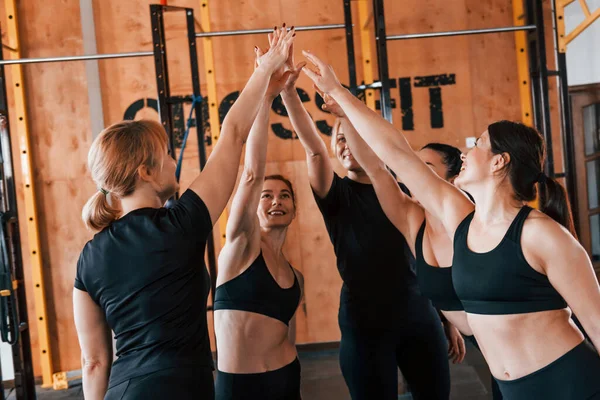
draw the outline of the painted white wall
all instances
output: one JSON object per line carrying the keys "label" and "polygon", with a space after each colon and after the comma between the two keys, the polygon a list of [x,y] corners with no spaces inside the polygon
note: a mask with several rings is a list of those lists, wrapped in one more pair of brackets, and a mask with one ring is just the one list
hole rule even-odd
{"label": "painted white wall", "polygon": [[[567,45],[567,70],[569,86],[596,83],[600,83],[600,19],[598,19],[587,28],[577,37]],[[585,17],[578,1],[570,4],[565,10],[565,19],[566,33],[570,32],[583,21]],[[600,0],[586,0],[591,13],[600,7]]]}
{"label": "painted white wall", "polygon": [[14,370],[12,358],[12,350],[10,345],[6,343],[0,341],[0,360],[2,371],[2,381],[10,380],[14,380]]}

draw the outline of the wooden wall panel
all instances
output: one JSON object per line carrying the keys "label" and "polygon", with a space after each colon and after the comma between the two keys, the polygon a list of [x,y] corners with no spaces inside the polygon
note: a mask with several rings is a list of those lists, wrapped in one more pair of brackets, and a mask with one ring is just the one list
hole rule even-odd
{"label": "wooden wall panel", "polygon": [[[85,63],[36,64],[25,67],[30,115],[42,245],[48,290],[48,303],[55,370],[79,369],[79,351],[72,316],[71,293],[76,261],[82,246],[91,236],[80,220],[80,209],[95,189],[85,165],[92,136],[89,127]],[[399,87],[391,90],[397,105],[393,112],[394,124],[403,129],[402,99],[412,95],[413,127],[404,131],[415,149],[431,141],[441,141],[463,148],[466,137],[479,135],[490,122],[503,118],[519,119],[520,109],[513,33],[478,36],[414,40],[388,43],[390,77],[410,84],[401,97]],[[298,198],[298,216],[290,228],[285,251],[292,264],[304,273],[306,283],[305,304],[298,314],[298,343],[307,343],[338,340],[337,312],[341,282],[330,242],[308,184],[304,151],[298,139],[281,137],[282,128],[291,129],[289,119],[272,110],[267,172],[284,174],[294,183]],[[444,2],[433,0],[386,1],[387,34],[424,32],[512,25],[512,6],[509,0],[452,0]],[[212,30],[225,30],[263,28],[286,22],[288,26],[343,23],[342,1],[290,0],[249,1],[221,0],[210,2]],[[41,8],[32,0],[20,0],[22,46],[25,57],[35,57],[79,54],[83,51],[78,0],[53,1]],[[158,114],[150,107],[147,99],[157,99],[153,57],[99,61],[105,125],[122,120],[131,106],[130,116],[158,119]],[[97,44],[100,53],[152,50],[149,8],[150,0],[112,1],[94,1]],[[218,98],[206,101],[216,101],[226,110],[227,97],[243,88],[253,69],[254,45],[267,47],[266,35],[213,38]],[[184,15],[169,14],[166,19],[171,87],[174,95],[190,95],[189,62]],[[309,49],[332,64],[343,83],[348,83],[345,35],[343,30],[298,33],[296,44],[296,62],[302,61],[301,49]],[[182,188],[186,188],[199,171],[196,132],[192,130],[185,154],[181,180]],[[426,77],[440,75],[443,126],[432,126],[430,111],[430,88],[423,85]],[[315,121],[332,126],[333,118],[318,108],[312,82],[302,74],[298,84],[307,94],[306,106]],[[353,1],[356,58],[358,81],[362,81],[362,70],[357,7]],[[195,0],[171,0],[170,5],[193,7],[198,21],[200,2]],[[207,93],[203,68],[202,41],[197,41],[203,94]],[[185,105],[181,114],[184,123],[189,113],[189,105]],[[342,175],[338,162],[334,158],[335,169]],[[562,144],[555,135],[555,150]],[[324,132],[321,137],[329,144],[329,136]],[[143,107],[136,110],[135,103],[140,100]],[[209,312],[209,327],[213,317]]]}
{"label": "wooden wall panel", "polygon": [[[28,95],[28,109],[34,167],[33,174],[37,190],[36,200],[38,205],[40,237],[47,296],[47,308],[54,368],[58,370],[66,368],[77,369],[80,363],[77,340],[74,334],[71,296],[76,260],[84,240],[80,213],[81,207],[94,188],[85,171],[86,153],[91,141],[85,69],[83,63],[55,63],[24,66],[24,82]],[[82,54],[81,28],[79,22],[79,2],[75,0],[49,3],[40,9],[38,2],[27,0],[19,2],[21,47],[23,57],[43,57]],[[34,352],[36,360],[38,349],[34,342]],[[50,11],[55,18],[48,18]],[[39,367],[36,363],[35,370],[39,373]],[[29,296],[29,301],[33,302],[33,296]]]}
{"label": "wooden wall panel", "polygon": [[[30,262],[28,256],[30,249],[27,239],[27,222],[24,204],[24,196],[21,163],[20,159],[21,155],[19,148],[18,139],[14,133],[11,135],[12,151],[13,171],[17,196],[18,215],[21,241],[21,248],[23,256],[23,264],[25,284],[25,290],[28,297],[27,310],[32,323],[36,316],[33,299],[33,293],[34,289],[31,274]],[[11,91],[14,84],[11,71],[15,67],[5,67],[9,114],[9,121],[13,132],[18,117],[14,105],[14,99]],[[33,323],[30,326],[30,336],[32,347],[36,350],[38,345],[37,324]],[[32,355],[34,367],[34,373],[38,375],[41,374],[38,352],[34,350]],[[9,44],[5,25],[3,23],[2,43]],[[0,21],[6,21],[5,6],[0,7]],[[5,59],[9,58],[9,51],[2,48]]]}

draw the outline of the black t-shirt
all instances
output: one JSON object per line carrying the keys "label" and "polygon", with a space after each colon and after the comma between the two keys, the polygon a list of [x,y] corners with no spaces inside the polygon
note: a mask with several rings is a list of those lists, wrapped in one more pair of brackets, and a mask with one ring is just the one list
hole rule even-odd
{"label": "black t-shirt", "polygon": [[409,264],[410,251],[403,236],[386,216],[377,198],[373,185],[356,182],[346,177],[342,179],[335,173],[333,183],[327,195],[321,200],[315,193],[315,199],[324,219],[337,259],[337,267],[344,283],[341,295],[341,314],[355,322],[361,319],[367,323],[375,319],[379,319],[387,313],[398,311],[400,306],[405,306],[406,296],[414,294],[417,287],[416,277]]}
{"label": "black t-shirt", "polygon": [[135,210],[125,215],[97,234],[84,247],[78,261],[75,287],[80,290],[87,291],[91,297],[104,311],[108,324],[115,334],[118,359],[112,365],[110,387],[131,378],[163,369],[175,367],[213,367],[206,318],[206,306],[210,283],[204,260],[206,241],[212,227],[209,211],[195,192],[187,190],[173,208],[144,208]]}

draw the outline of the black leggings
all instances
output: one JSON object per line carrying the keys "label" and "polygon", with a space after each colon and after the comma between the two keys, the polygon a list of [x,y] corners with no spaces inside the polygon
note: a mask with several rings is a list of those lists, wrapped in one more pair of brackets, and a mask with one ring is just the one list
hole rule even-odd
{"label": "black leggings", "polygon": [[[404,316],[396,328],[375,334],[362,331],[351,324],[346,324],[340,317],[341,338],[339,359],[342,373],[353,400],[373,399],[382,400],[398,400],[398,367],[406,379],[415,400],[448,400],[450,392],[450,380],[447,342],[439,317],[429,302],[420,298],[410,301],[411,312]],[[388,314],[385,321],[391,325]]]}
{"label": "black leggings", "polygon": [[170,368],[143,375],[127,380],[112,387],[107,391],[104,400],[129,400],[152,399],[214,400],[214,383],[213,379],[212,368]]}
{"label": "black leggings", "polygon": [[217,371],[216,384],[216,400],[253,400],[257,399],[270,400],[300,400],[300,382],[301,368],[299,360],[296,358],[293,362],[279,369],[262,373],[258,373],[236,374]]}
{"label": "black leggings", "polygon": [[[495,378],[491,375],[491,380],[492,396],[493,400],[499,400],[503,399],[503,397],[497,382]],[[475,347],[481,352],[481,351],[477,342],[473,334],[472,336],[464,336],[464,338],[470,342]]]}
{"label": "black leggings", "polygon": [[497,380],[501,391],[505,398],[511,400],[528,400],[533,399],[556,400],[600,400],[600,357],[587,340],[583,342],[552,363],[524,377],[509,381]]}

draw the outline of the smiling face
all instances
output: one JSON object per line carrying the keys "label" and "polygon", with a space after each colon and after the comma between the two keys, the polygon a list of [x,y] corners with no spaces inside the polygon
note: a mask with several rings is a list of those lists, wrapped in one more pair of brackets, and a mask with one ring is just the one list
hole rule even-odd
{"label": "smiling face", "polygon": [[279,228],[286,227],[290,225],[295,216],[295,206],[292,189],[283,181],[279,179],[267,179],[264,183],[257,212],[261,228]]}
{"label": "smiling face", "polygon": [[353,156],[350,149],[347,144],[341,124],[336,123],[332,131],[332,140],[331,145],[334,153],[342,165],[347,171],[362,172],[363,170],[360,165]]}

